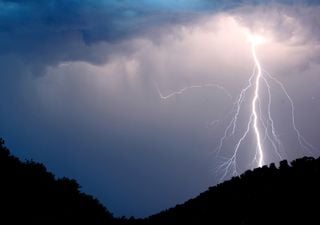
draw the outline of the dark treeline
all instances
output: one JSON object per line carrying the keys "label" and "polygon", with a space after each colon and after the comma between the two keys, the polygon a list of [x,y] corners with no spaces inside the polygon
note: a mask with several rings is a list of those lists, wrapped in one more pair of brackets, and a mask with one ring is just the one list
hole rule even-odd
{"label": "dark treeline", "polygon": [[68,224],[110,224],[113,220],[112,214],[94,198],[91,196],[80,192],[78,183],[74,180],[66,178],[56,179],[53,174],[47,171],[44,165],[32,161],[22,162],[17,158],[11,155],[9,151],[4,145],[4,141],[0,138],[0,224],[35,224],[39,225]]}
{"label": "dark treeline", "polygon": [[173,208],[168,209],[144,219],[124,218],[114,218],[110,212],[93,197],[80,191],[78,183],[74,180],[66,178],[56,179],[53,174],[47,171],[44,165],[30,161],[22,162],[17,158],[11,155],[8,149],[4,145],[4,141],[0,138],[0,224],[44,224],[48,225],[55,224],[87,224],[146,225],[217,224],[251,225],[272,224],[319,224],[320,218],[320,158],[316,159],[310,157],[306,157],[293,161],[290,166],[287,161],[282,161],[278,169],[274,164],[246,172],[239,177],[235,177],[230,180],[209,189],[195,198]]}
{"label": "dark treeline", "polygon": [[243,225],[280,224],[320,224],[320,158],[305,157],[300,159],[294,160],[290,166],[286,160],[280,162],[279,169],[273,164],[259,168],[246,172],[239,177],[235,177],[230,180],[211,188],[197,197],[173,208],[152,216],[147,220],[149,224],[157,225],[164,224],[168,225],[179,224],[226,224]]}

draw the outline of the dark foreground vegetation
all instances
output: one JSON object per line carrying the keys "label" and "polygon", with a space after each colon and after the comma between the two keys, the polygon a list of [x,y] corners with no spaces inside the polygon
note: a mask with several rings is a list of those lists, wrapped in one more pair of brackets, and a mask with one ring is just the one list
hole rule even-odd
{"label": "dark foreground vegetation", "polygon": [[56,179],[53,174],[47,171],[44,165],[30,161],[22,162],[17,158],[11,155],[8,149],[4,145],[4,141],[0,138],[0,224],[44,224],[48,225],[55,224],[88,224],[92,225],[99,224],[127,224],[132,225],[136,224],[147,225],[215,224],[219,225],[226,224],[242,225],[281,224],[320,224],[320,158],[316,159],[310,157],[306,157],[293,161],[290,166],[285,160],[281,162],[278,169],[274,164],[246,172],[239,177],[234,178],[215,187],[210,187],[208,191],[204,192],[197,197],[173,208],[168,209],[144,219],[139,219],[114,218],[110,212],[94,198],[80,191],[78,183],[74,180],[66,178]]}

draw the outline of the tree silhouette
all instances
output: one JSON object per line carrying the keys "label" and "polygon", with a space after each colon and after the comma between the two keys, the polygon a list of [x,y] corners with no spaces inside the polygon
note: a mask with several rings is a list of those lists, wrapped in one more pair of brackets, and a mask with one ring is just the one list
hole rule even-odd
{"label": "tree silhouette", "polygon": [[114,224],[115,220],[110,212],[95,199],[91,196],[83,193],[79,190],[80,186],[76,181],[68,178],[55,179],[54,175],[46,170],[45,165],[31,161],[22,162],[17,158],[11,155],[9,151],[4,145],[4,140],[0,138],[0,224]]}
{"label": "tree silhouette", "polygon": [[199,196],[173,208],[165,210],[146,219],[147,224],[158,225],[165,224],[169,225],[180,224],[243,224],[249,225],[260,224],[318,224],[320,221],[318,207],[320,200],[320,158],[305,157],[293,161],[290,166],[286,160],[280,162],[278,169],[273,162],[269,167],[265,166],[256,169],[247,171],[239,177],[234,177],[231,180],[210,188]]}

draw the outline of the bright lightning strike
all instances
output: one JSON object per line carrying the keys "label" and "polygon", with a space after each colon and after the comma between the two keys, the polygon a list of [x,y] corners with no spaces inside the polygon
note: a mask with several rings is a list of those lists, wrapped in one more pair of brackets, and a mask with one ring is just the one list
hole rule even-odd
{"label": "bright lightning strike", "polygon": [[263,38],[257,36],[253,36],[251,37],[252,49],[252,54],[257,70],[257,75],[255,84],[255,88],[254,97],[252,103],[253,126],[255,132],[257,145],[258,151],[258,161],[257,163],[260,168],[263,165],[264,161],[264,154],[261,141],[261,136],[259,128],[258,120],[257,103],[259,100],[260,85],[262,74],[261,64],[260,63],[257,56],[256,51],[256,45],[261,44],[264,42]]}
{"label": "bright lightning strike", "polygon": [[[270,80],[277,85],[289,101],[291,108],[291,125],[297,137],[299,143],[301,147],[310,153],[315,148],[302,136],[295,123],[295,112],[294,102],[281,82],[264,70],[263,70],[256,51],[257,46],[266,42],[266,38],[260,36],[248,34],[248,39],[251,44],[251,52],[254,64],[254,69],[247,86],[241,90],[240,94],[237,100],[234,104],[235,108],[232,119],[226,128],[223,136],[220,140],[219,144],[217,148],[217,153],[220,154],[224,145],[228,138],[235,135],[238,129],[239,116],[248,92],[253,88],[253,96],[251,100],[251,108],[246,128],[242,133],[239,139],[234,146],[231,157],[225,158],[223,163],[219,167],[222,172],[221,182],[229,175],[235,176],[239,175],[238,170],[238,160],[240,148],[243,143],[252,131],[254,133],[256,145],[256,150],[252,160],[252,167],[261,167],[266,163],[265,159],[266,151],[263,146],[268,141],[281,161],[283,157],[280,151],[282,144],[276,131],[274,121],[271,114],[271,109],[272,97]],[[267,91],[267,104],[266,115],[264,118],[261,106],[262,104],[262,100],[261,96],[263,93],[260,87],[264,84]]]}
{"label": "bright lightning strike", "polygon": [[[257,53],[257,46],[263,44],[268,40],[265,37],[246,33],[251,46],[251,53],[254,65],[253,71],[246,86],[241,90],[239,95],[233,105],[233,110],[227,115],[231,116],[231,120],[227,125],[216,149],[217,155],[223,158],[223,161],[218,168],[222,175],[220,181],[224,180],[230,176],[235,176],[239,175],[239,158],[241,152],[241,148],[251,135],[254,137],[255,145],[255,149],[252,155],[251,162],[248,168],[261,167],[267,163],[266,156],[272,153],[265,150],[274,151],[274,153],[281,161],[284,157],[285,152],[282,143],[276,130],[275,122],[272,116],[271,110],[273,97],[271,87],[275,86],[279,88],[290,103],[291,126],[296,136],[300,147],[310,154],[315,148],[303,136],[297,127],[295,119],[295,108],[293,100],[290,96],[284,85],[277,79],[263,69],[259,60]],[[163,100],[167,100],[175,96],[183,94],[191,89],[216,88],[222,91],[232,99],[231,94],[222,86],[215,84],[209,84],[188,86],[166,95],[162,93],[157,84],[155,84],[159,97]],[[250,103],[250,110],[243,130],[239,122],[243,120],[242,116],[245,104],[248,99]],[[233,146],[231,156],[226,157],[222,157],[222,150],[226,150],[230,145]],[[220,120],[214,120],[207,126],[215,126],[221,122]],[[231,142],[236,139],[235,143]],[[225,144],[230,140],[227,145]]]}

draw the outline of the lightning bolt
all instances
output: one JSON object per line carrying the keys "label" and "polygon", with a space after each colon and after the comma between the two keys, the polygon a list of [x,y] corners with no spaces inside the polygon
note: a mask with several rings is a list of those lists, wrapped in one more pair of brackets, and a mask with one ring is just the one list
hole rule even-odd
{"label": "lightning bolt", "polygon": [[[222,157],[223,162],[218,166],[218,171],[222,171],[221,181],[225,180],[228,176],[235,176],[239,175],[238,168],[238,159],[240,152],[240,148],[245,140],[247,139],[250,133],[254,134],[256,144],[256,148],[250,165],[251,169],[254,167],[262,167],[266,162],[265,157],[266,153],[263,146],[267,142],[271,144],[272,148],[281,161],[283,158],[283,152],[281,154],[282,144],[276,131],[275,123],[272,117],[271,110],[272,101],[271,82],[277,85],[286,97],[290,103],[291,119],[291,126],[296,134],[299,145],[310,154],[316,148],[305,139],[297,127],[295,119],[295,109],[293,100],[290,96],[284,85],[277,79],[265,70],[263,70],[256,51],[256,47],[263,42],[263,38],[255,36],[250,36],[249,39],[251,43],[251,52],[254,64],[253,72],[249,79],[247,86],[242,89],[234,105],[232,118],[226,128],[223,136],[222,136],[216,149],[217,154],[220,155],[226,141],[231,137],[235,136],[238,129],[239,115],[249,91],[253,89],[253,96],[251,100],[251,108],[247,124],[245,129],[234,146],[232,155],[229,157]],[[263,116],[263,112],[261,107],[262,101],[261,96],[264,92],[260,89],[263,84],[267,92],[267,103],[266,116]]]}
{"label": "lightning bolt", "polygon": [[[225,128],[222,136],[219,140],[215,153],[222,161],[216,170],[220,175],[220,182],[231,176],[239,176],[239,157],[242,152],[241,147],[248,141],[250,137],[254,137],[255,148],[251,156],[249,167],[245,169],[251,169],[257,167],[261,167],[267,163],[266,157],[267,153],[265,145],[269,144],[270,148],[281,161],[286,153],[278,134],[272,114],[272,85],[277,86],[290,103],[291,126],[297,138],[298,143],[303,150],[310,155],[316,148],[310,143],[306,139],[299,130],[296,124],[294,102],[285,87],[284,84],[262,68],[260,61],[257,54],[257,46],[264,42],[264,38],[259,36],[248,34],[248,38],[251,44],[251,53],[254,65],[252,73],[249,78],[246,86],[240,92],[233,105],[232,109],[227,115],[230,119]],[[214,84],[194,85],[185,87],[166,95],[163,94],[155,82],[156,88],[160,98],[163,100],[167,100],[175,96],[183,94],[192,89],[216,88],[224,92],[231,99],[233,98],[226,88],[220,85]],[[250,103],[250,107],[246,119],[241,118],[248,99]],[[223,120],[213,120],[207,127],[212,126],[216,127]],[[226,151],[222,152],[223,148],[225,150],[231,145],[232,150],[231,155],[223,156],[227,154]],[[244,127],[240,125],[240,121],[245,123]],[[246,155],[251,155],[246,152]]]}
{"label": "lightning bolt", "polygon": [[256,43],[252,42],[252,54],[257,70],[257,75],[255,84],[255,88],[254,97],[252,103],[252,111],[253,125],[256,138],[258,153],[258,158],[257,163],[258,167],[261,167],[264,163],[264,154],[261,141],[261,134],[259,128],[258,120],[259,120],[258,116],[257,107],[257,102],[259,101],[260,85],[262,75],[262,71],[261,66],[256,53]]}

